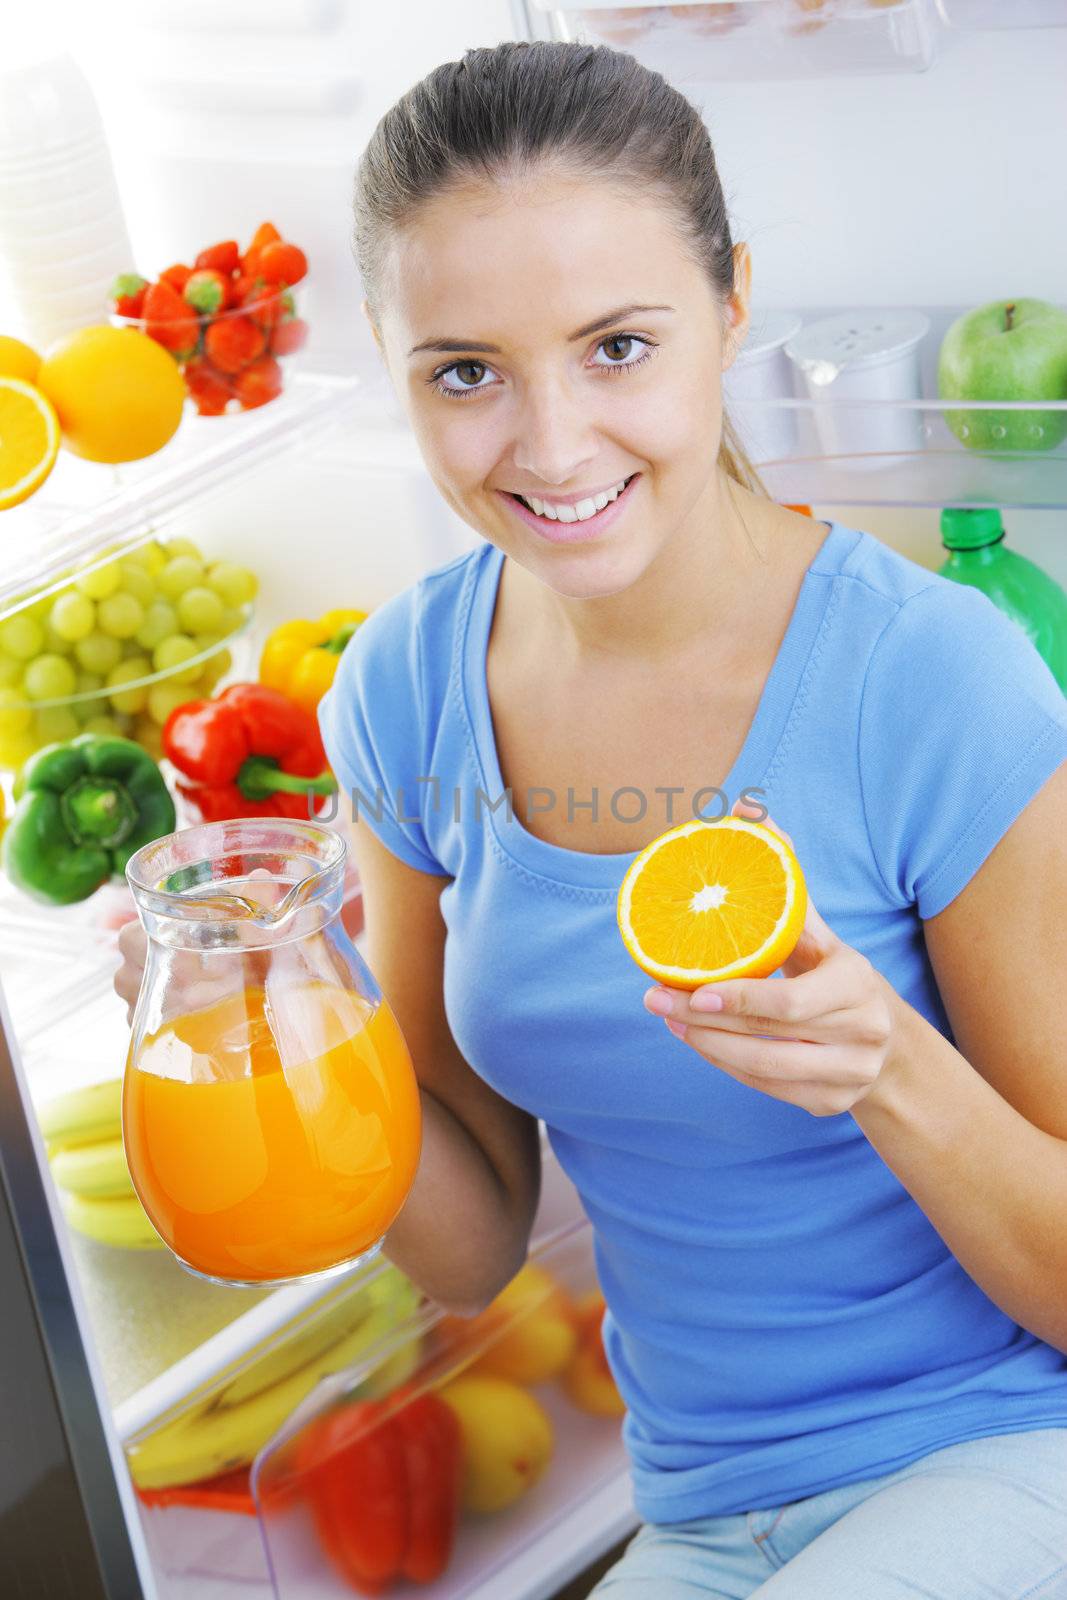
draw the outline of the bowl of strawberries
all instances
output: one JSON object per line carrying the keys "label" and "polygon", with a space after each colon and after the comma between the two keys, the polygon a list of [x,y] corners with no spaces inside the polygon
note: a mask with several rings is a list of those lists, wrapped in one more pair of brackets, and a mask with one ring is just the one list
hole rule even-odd
{"label": "bowl of strawberries", "polygon": [[300,247],[284,239],[273,224],[267,221],[257,228],[247,249],[242,252],[236,240],[225,240],[198,252],[192,266],[180,263],[167,268],[152,282],[133,272],[119,275],[111,289],[111,321],[115,325],[135,328],[157,341],[173,355],[182,371],[189,396],[201,416],[219,416],[260,406],[276,399],[307,341],[307,258]]}

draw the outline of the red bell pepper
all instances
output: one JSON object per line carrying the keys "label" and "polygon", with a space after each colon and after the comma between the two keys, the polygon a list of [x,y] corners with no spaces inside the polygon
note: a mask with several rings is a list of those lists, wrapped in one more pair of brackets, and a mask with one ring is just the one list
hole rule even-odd
{"label": "red bell pepper", "polygon": [[307,819],[320,798],[335,792],[337,783],[328,769],[316,719],[275,690],[254,682],[231,685],[213,700],[193,700],[174,708],[162,730],[164,755],[188,782],[178,781],[178,790],[195,806],[205,822],[252,816],[284,816]]}
{"label": "red bell pepper", "polygon": [[405,1387],[386,1400],[357,1402],[340,1408],[311,1427],[301,1441],[298,1459],[322,1547],[337,1571],[362,1595],[379,1596],[401,1579],[430,1584],[443,1573],[451,1557],[459,1515],[462,1466],[460,1426],[453,1412],[436,1394],[428,1393],[411,1400]]}

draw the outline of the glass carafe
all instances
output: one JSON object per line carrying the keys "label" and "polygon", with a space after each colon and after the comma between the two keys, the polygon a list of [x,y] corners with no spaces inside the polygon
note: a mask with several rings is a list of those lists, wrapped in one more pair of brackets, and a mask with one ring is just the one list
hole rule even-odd
{"label": "glass carafe", "polygon": [[412,1061],[394,1014],[341,923],[345,843],[339,835],[311,822],[267,816],[190,827],[155,841],[132,855],[126,871],[148,939],[147,961],[133,1019],[123,1092],[123,1141],[133,1183],[151,1222],[184,1267],[215,1281],[254,1287],[338,1273],[374,1254],[407,1197],[418,1165],[421,1140],[420,1101]]}

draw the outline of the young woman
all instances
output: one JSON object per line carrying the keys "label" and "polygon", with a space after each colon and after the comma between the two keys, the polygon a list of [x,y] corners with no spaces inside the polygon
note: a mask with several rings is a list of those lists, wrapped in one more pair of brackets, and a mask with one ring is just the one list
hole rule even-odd
{"label": "young woman", "polygon": [[[437,487],[483,542],[379,607],[353,638],[320,716],[329,755],[345,795],[358,791],[353,844],[365,890],[368,961],[408,1037],[423,1089],[422,1167],[385,1252],[448,1308],[483,1307],[524,1261],[540,1186],[539,1117],[591,1220],[642,1529],[596,1590],[614,1599],[757,1595],[783,1600],[977,1600],[1067,1593],[1067,1016],[1061,979],[1067,964],[1067,708],[1043,660],[985,596],[935,576],[861,531],[792,514],[763,495],[724,418],[720,383],[748,328],[750,257],[732,238],[708,133],[695,109],[657,74],[607,48],[539,42],[472,50],[418,82],[381,120],[358,167],[355,233],[369,322]],[[683,992],[649,988],[618,937],[615,896],[633,856],[668,826],[744,806],[790,831],[813,901],[798,951],[775,977]],[[129,933],[120,992],[135,993],[138,939]]]}

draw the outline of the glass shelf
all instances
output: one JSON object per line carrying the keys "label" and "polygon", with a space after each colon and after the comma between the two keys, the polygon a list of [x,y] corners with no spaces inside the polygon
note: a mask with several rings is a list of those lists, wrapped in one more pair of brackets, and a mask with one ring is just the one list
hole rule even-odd
{"label": "glass shelf", "polygon": [[250,474],[280,451],[304,440],[316,443],[350,418],[359,386],[357,378],[297,373],[276,400],[248,412],[205,419],[190,412],[171,441],[153,456],[118,467],[89,462],[63,451],[45,484],[32,498],[5,513],[0,558],[0,620],[17,608],[19,597],[32,587],[39,595],[62,583],[65,570],[105,551],[120,552],[162,525],[170,514],[190,507],[220,488]]}
{"label": "glass shelf", "polygon": [[[964,438],[1002,437],[1016,445],[1021,438],[1039,440],[1067,430],[1067,397],[1054,401],[963,401],[938,398],[937,363],[943,336],[966,307],[923,307],[930,326],[918,349],[919,396],[908,400],[833,397],[833,383],[824,397],[811,398],[798,369],[781,351],[765,351],[759,359],[779,362],[776,379],[764,378],[768,398],[754,398],[748,385],[755,365],[745,367],[744,351],[724,378],[724,406],[769,493],[779,502],[897,507],[994,506],[1000,508],[1067,509],[1067,437],[1051,448],[980,449],[969,447]],[[803,325],[826,318],[833,308],[797,309],[791,318],[781,314],[780,321]],[[767,313],[753,316],[751,339],[758,345]],[[869,320],[869,308],[840,308]]]}
{"label": "glass shelf", "polygon": [[1062,27],[1067,26],[1067,9],[1062,0],[936,0],[939,16],[944,23],[953,28],[972,30]]}

